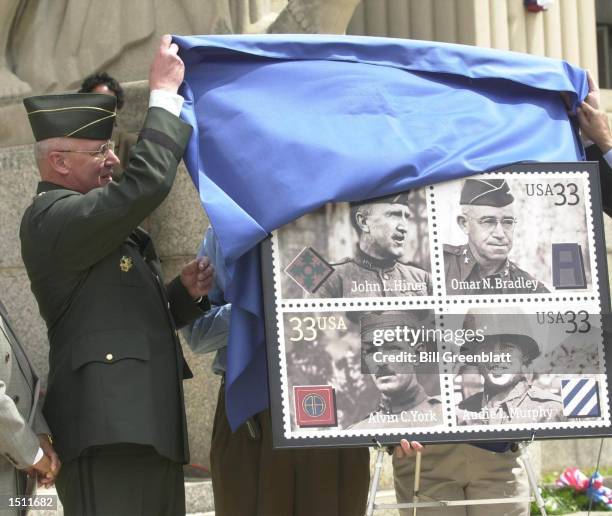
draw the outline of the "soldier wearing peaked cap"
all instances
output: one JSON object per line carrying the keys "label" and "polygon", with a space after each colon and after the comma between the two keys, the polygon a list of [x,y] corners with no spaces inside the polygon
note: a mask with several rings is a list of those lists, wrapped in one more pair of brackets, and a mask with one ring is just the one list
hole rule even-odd
{"label": "soldier wearing peaked cap", "polygon": [[326,298],[369,297],[385,297],[423,295],[429,295],[432,291],[430,274],[424,270],[398,261],[406,252],[408,226],[411,215],[410,206],[410,191],[398,194],[357,202],[351,204],[351,223],[358,233],[359,241],[355,255],[333,265],[334,271],[317,292],[317,297]]}
{"label": "soldier wearing peaked cap", "polygon": [[160,264],[149,235],[138,226],[168,195],[192,129],[178,118],[183,98],[176,94],[183,77],[183,65],[169,36],[164,36],[151,67],[149,82],[152,91],[147,116],[121,182],[112,182],[112,168],[118,161],[110,141],[117,98],[102,94],[47,95],[23,100],[36,141],[35,152],[41,178],[35,199],[23,215],[20,231],[23,258],[39,310],[47,326],[50,345],[48,389],[43,411],[54,436],[56,449],[64,465],[57,479],[57,488],[66,515],[177,515],[185,513],[183,466],[189,459],[182,381],[192,375],[184,359],[176,331],[210,308],[206,296],[212,281],[212,270],[207,260],[192,260],[167,286],[162,282]]}
{"label": "soldier wearing peaked cap", "polygon": [[428,328],[433,324],[428,311],[417,311],[378,312],[364,315],[360,320],[361,328],[362,357],[381,395],[379,405],[363,420],[352,426],[353,429],[379,428],[408,428],[416,426],[430,426],[442,424],[442,405],[440,399],[428,395],[419,381],[415,367],[408,364],[377,362],[374,353],[380,351],[385,355],[406,351],[417,354],[421,351],[427,351],[427,346],[423,341],[411,346],[409,342],[386,341],[379,346],[374,344],[374,332],[399,329],[400,334],[406,328]]}
{"label": "soldier wearing peaked cap", "polygon": [[461,245],[444,244],[443,249],[447,295],[544,293],[549,291],[542,282],[520,268],[507,258],[513,246],[514,230],[516,222],[513,205],[514,198],[505,179],[470,179],[464,181],[460,196],[461,214],[456,218],[461,230],[467,235],[468,243]]}
{"label": "soldier wearing peaked cap", "polygon": [[528,316],[519,313],[507,314],[497,314],[493,311],[471,311],[465,317],[464,328],[483,331],[484,339],[480,342],[465,343],[461,349],[461,353],[476,354],[485,351],[500,355],[505,354],[510,359],[503,363],[489,363],[479,364],[479,371],[484,380],[483,391],[471,396],[460,403],[457,417],[459,424],[491,424],[549,422],[563,419],[562,403],[559,396],[529,383],[527,376],[528,366],[541,352],[539,345],[532,335],[531,322]]}

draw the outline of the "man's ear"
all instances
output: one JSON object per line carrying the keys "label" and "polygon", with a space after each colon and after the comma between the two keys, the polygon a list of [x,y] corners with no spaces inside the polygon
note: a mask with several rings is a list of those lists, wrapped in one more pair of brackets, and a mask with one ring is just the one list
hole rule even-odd
{"label": "man's ear", "polygon": [[456,220],[458,225],[464,234],[469,234],[468,227],[467,228],[468,223],[467,219],[463,214],[459,214],[461,215],[458,215]]}
{"label": "man's ear", "polygon": [[357,211],[355,215],[355,221],[361,232],[366,233],[370,233],[369,228],[367,224],[367,215],[361,211]]}
{"label": "man's ear", "polygon": [[69,174],[70,170],[69,164],[67,158],[64,153],[57,151],[51,151],[48,155],[48,161],[52,169],[57,173],[62,176],[66,176]]}

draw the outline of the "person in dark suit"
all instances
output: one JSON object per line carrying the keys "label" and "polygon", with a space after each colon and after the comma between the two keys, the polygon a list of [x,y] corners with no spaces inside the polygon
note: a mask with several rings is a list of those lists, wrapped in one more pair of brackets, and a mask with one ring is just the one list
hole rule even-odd
{"label": "person in dark suit", "polygon": [[[27,482],[27,474],[33,477],[37,475],[40,485],[49,485],[53,483],[61,465],[51,443],[50,431],[42,415],[39,400],[40,383],[28,358],[9,322],[6,308],[0,300],[0,492],[0,496],[25,496],[33,494],[34,482]],[[4,516],[20,514],[16,508],[0,507],[0,515]]]}
{"label": "person in dark suit", "polygon": [[212,268],[206,259],[192,260],[167,286],[162,281],[159,261],[150,237],[137,225],[164,200],[171,188],[192,128],[178,119],[183,99],[176,94],[185,70],[170,36],[164,36],[151,67],[149,80],[151,95],[148,113],[121,182],[112,181],[112,167],[119,163],[110,140],[115,115],[116,97],[102,94],[48,95],[23,99],[36,140],[35,151],[41,178],[35,198],[23,216],[20,231],[22,255],[39,310],[47,325],[50,344],[48,392],[43,410],[55,438],[56,449],[64,465],[57,479],[57,488],[66,515],[177,515],[185,513],[183,466],[189,458],[182,380],[192,376],[184,359],[176,331],[209,308],[206,295],[212,283]]}

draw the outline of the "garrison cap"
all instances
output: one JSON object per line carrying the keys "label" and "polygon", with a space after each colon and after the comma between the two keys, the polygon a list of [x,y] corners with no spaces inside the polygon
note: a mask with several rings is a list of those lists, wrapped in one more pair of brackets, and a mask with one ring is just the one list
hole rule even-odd
{"label": "garrison cap", "polygon": [[25,98],[23,101],[25,106],[35,139],[39,141],[56,137],[69,137],[99,140],[108,140],[111,136],[116,115],[116,97],[111,95],[92,93],[76,93],[72,94],[46,95]]}
{"label": "garrison cap", "polygon": [[380,197],[358,201],[351,202],[350,205],[352,207],[356,207],[367,204],[401,204],[409,206],[409,200],[410,190],[406,190],[406,191],[395,194]]}
{"label": "garrison cap", "polygon": [[503,207],[513,202],[514,198],[505,179],[466,179],[461,190],[460,205],[480,205],[498,207]]}
{"label": "garrison cap", "polygon": [[407,327],[415,329],[422,326],[429,327],[432,323],[430,312],[426,310],[412,310],[408,311],[396,311],[374,312],[363,315],[360,320],[361,330],[361,338],[362,342],[372,342],[374,338],[374,330],[381,329],[391,329]]}
{"label": "garrison cap", "polygon": [[481,330],[485,339],[481,342],[472,341],[461,346],[460,353],[469,354],[482,350],[479,348],[487,346],[487,340],[492,337],[501,337],[513,343],[520,348],[529,363],[540,355],[540,347],[532,335],[532,320],[534,316],[529,316],[523,313],[500,313],[494,309],[481,309],[477,310],[471,310],[466,314],[463,325],[463,329]]}

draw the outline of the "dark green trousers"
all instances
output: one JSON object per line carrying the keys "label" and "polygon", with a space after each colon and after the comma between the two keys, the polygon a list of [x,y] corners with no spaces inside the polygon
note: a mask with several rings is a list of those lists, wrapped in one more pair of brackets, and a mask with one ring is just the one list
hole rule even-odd
{"label": "dark green trousers", "polygon": [[150,446],[131,444],[114,444],[87,448],[80,457],[63,465],[57,478],[56,484],[59,497],[63,505],[65,516],[180,516],[185,514],[185,499],[183,469],[181,465],[161,456]]}
{"label": "dark green trousers", "polygon": [[222,382],[215,416],[211,448],[211,466],[216,516],[361,516],[365,513],[369,483],[369,452],[367,448],[349,448],[282,450],[273,450],[270,412],[268,410],[258,414],[254,419],[259,431],[259,438],[254,438],[244,424],[235,433],[231,432],[225,410],[224,386]]}

